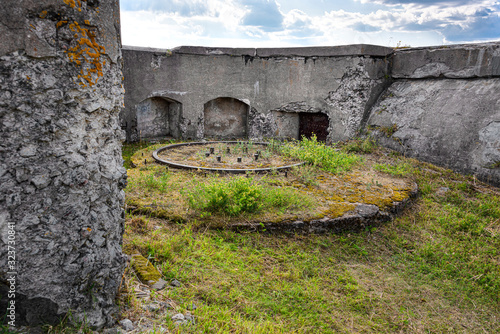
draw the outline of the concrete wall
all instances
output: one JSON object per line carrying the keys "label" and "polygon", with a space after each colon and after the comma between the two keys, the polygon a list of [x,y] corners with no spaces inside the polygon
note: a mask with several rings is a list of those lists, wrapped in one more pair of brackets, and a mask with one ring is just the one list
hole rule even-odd
{"label": "concrete wall", "polygon": [[[299,137],[300,113],[326,114],[329,120],[328,142],[352,138],[370,129],[382,144],[412,156],[466,173],[472,173],[489,182],[500,184],[500,133],[499,85],[500,71],[500,45],[496,43],[484,44],[462,45],[394,50],[374,45],[272,49],[242,49],[187,47],[165,50],[124,47],[125,108],[121,115],[122,123],[127,130],[128,140],[137,140],[137,105],[145,99],[157,96],[178,100],[182,105],[178,135],[185,138],[201,138],[205,136],[204,104],[219,97],[231,97],[246,103],[249,107],[247,135],[252,138],[271,137]],[[396,132],[387,137],[388,129],[397,127]]]}
{"label": "concrete wall", "polygon": [[121,144],[123,137],[118,118],[123,99],[119,11],[118,1],[2,0],[0,32],[2,39],[0,50],[0,311],[2,318],[9,306],[7,321],[15,326],[57,323],[71,310],[72,320],[87,320],[92,327],[100,327],[113,321],[114,301],[124,268],[124,258],[121,251],[124,193],[126,170],[122,167]]}
{"label": "concrete wall", "polygon": [[[382,95],[370,114],[368,124],[382,144],[414,157],[461,172],[474,175],[493,184],[500,185],[500,43],[492,44],[460,45],[448,47],[418,48],[398,50],[394,53],[392,75],[394,82]],[[394,133],[386,133],[389,128],[397,129]]]}
{"label": "concrete wall", "polygon": [[219,139],[223,139],[246,138],[248,131],[248,122],[249,106],[243,102],[232,98],[227,98],[221,97],[207,102],[204,106],[204,136],[210,138]]}
{"label": "concrete wall", "polygon": [[[231,98],[244,102],[249,108],[247,135],[254,138],[277,135],[278,127],[274,112],[296,113],[303,112],[320,112],[330,116],[331,140],[347,139],[357,131],[361,122],[366,119],[369,106],[373,104],[388,80],[389,61],[385,58],[393,49],[367,45],[352,46],[274,49],[235,49],[192,47],[181,47],[171,51],[129,47],[124,47],[125,108],[121,115],[122,125],[127,130],[128,140],[138,140],[136,109],[140,102],[153,97],[162,97],[178,101],[182,104],[179,126],[179,135],[184,138],[201,138],[205,136],[204,106],[208,102],[218,98]],[[356,94],[356,99],[347,103],[342,101],[346,95]]]}
{"label": "concrete wall", "polygon": [[140,138],[161,138],[171,136],[178,136],[178,127],[181,104],[177,102],[158,97],[152,97],[154,98],[149,98],[139,103],[136,108],[137,132]]}

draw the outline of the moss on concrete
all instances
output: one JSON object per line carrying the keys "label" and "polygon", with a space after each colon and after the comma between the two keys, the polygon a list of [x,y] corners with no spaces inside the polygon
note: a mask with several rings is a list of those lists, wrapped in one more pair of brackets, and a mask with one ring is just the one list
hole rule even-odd
{"label": "moss on concrete", "polygon": [[[177,222],[194,222],[198,225],[221,227],[234,224],[239,224],[243,221],[250,223],[274,223],[318,220],[326,217],[333,219],[355,212],[356,207],[361,204],[376,205],[381,212],[390,212],[399,202],[406,202],[414,192],[414,184],[410,177],[400,177],[377,171],[371,167],[376,163],[384,162],[388,159],[383,155],[365,155],[365,162],[347,173],[335,174],[318,169],[311,173],[306,174],[295,171],[289,172],[286,178],[283,173],[260,175],[255,175],[254,178],[264,183],[267,188],[291,188],[313,199],[311,207],[282,210],[268,210],[236,217],[230,217],[217,214],[205,215],[189,207],[183,193],[190,185],[210,181],[210,175],[193,171],[187,171],[170,168],[165,172],[166,167],[157,165],[151,156],[151,152],[163,144],[157,144],[136,152],[131,159],[136,168],[129,169],[129,179],[131,186],[127,190],[127,204],[134,212]],[[162,173],[169,173],[167,184],[162,191],[156,186],[147,186],[142,179],[146,180],[148,174],[162,177]],[[233,176],[219,174],[219,178],[228,178]],[[144,186],[140,186],[141,181]]]}
{"label": "moss on concrete", "polygon": [[161,277],[161,273],[145,258],[139,254],[133,254],[132,257],[131,265],[135,271],[137,275],[142,282],[146,284],[156,283]]}

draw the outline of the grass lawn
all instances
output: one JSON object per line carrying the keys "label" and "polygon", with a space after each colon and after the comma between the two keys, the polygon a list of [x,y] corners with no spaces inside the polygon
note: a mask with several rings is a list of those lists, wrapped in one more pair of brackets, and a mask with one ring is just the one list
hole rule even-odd
{"label": "grass lawn", "polygon": [[[392,221],[357,233],[310,235],[273,235],[265,233],[237,233],[223,228],[215,229],[208,222],[220,216],[228,222],[258,214],[278,217],[302,210],[301,203],[308,200],[322,204],[302,190],[292,193],[299,198],[293,207],[271,209],[252,212],[221,211],[189,204],[189,196],[196,193],[179,191],[177,196],[161,198],[161,192],[147,191],[139,195],[139,188],[148,190],[148,182],[159,188],[157,180],[164,177],[165,192],[171,192],[173,175],[165,176],[158,169],[155,180],[141,176],[141,171],[151,173],[152,164],[129,169],[130,184],[126,190],[129,206],[135,206],[136,213],[127,215],[123,249],[126,254],[140,253],[157,267],[166,281],[178,280],[182,285],[153,292],[140,283],[131,269],[127,269],[119,300],[122,317],[130,319],[136,324],[149,324],[151,333],[160,333],[162,328],[175,333],[500,333],[500,189],[483,184],[471,176],[462,176],[445,169],[394,154],[365,141],[346,143],[339,152],[347,152],[360,166],[370,166],[370,174],[359,187],[370,191],[386,180],[408,179],[418,184],[420,194],[413,205]],[[313,182],[325,172],[319,168],[313,171],[298,171],[297,176],[306,187],[319,188]],[[176,313],[193,314],[195,322],[178,326],[171,318]],[[159,214],[160,203],[169,202],[187,212]],[[124,150],[125,161],[132,162],[131,156],[145,147],[126,146]],[[171,307],[152,310],[146,306],[167,301]],[[339,182],[351,172],[336,171]],[[191,176],[196,181],[191,188],[203,193],[196,185],[202,176]],[[147,196],[155,200],[156,204],[146,201]]]}

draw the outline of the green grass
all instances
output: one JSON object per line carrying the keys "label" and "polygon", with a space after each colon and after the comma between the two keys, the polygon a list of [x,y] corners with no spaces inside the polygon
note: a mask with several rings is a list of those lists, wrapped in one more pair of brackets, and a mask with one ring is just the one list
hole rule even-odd
{"label": "green grass", "polygon": [[[175,310],[150,313],[141,308],[147,301],[134,296],[135,276],[128,269],[120,301],[122,317],[126,317],[137,323],[149,323],[166,328],[173,333],[466,333],[500,333],[500,190],[480,183],[475,178],[463,176],[432,165],[388,154],[378,168],[381,173],[410,176],[419,184],[420,195],[411,208],[393,221],[355,233],[312,235],[272,235],[264,233],[237,233],[230,230],[201,228],[196,223],[174,224],[161,219],[129,215],[126,223],[123,248],[127,254],[139,253],[149,258],[161,272],[165,280],[178,279],[182,286],[152,293],[151,300],[175,300]],[[271,177],[260,179],[253,177],[219,181],[207,178],[206,191],[192,192],[194,206],[210,197],[210,192],[225,191],[228,205],[241,211],[240,219],[244,221],[256,202],[259,210],[266,211],[268,205],[285,210],[295,192]],[[170,189],[177,181],[196,182],[205,179],[195,173],[189,174],[166,172],[164,168],[149,165],[144,170],[156,174],[155,178],[146,177],[132,186],[146,190],[145,194]],[[170,318],[173,313],[186,313],[194,303],[197,307],[192,313],[197,321],[193,324],[177,327]],[[60,326],[49,333],[77,333],[68,327]]]}
{"label": "green grass", "polygon": [[372,153],[376,150],[378,146],[376,142],[375,142],[372,138],[368,137],[363,139],[360,138],[348,141],[341,146],[342,150],[347,153],[358,153],[367,154]]}
{"label": "green grass", "polygon": [[152,192],[162,193],[167,192],[172,185],[171,181],[171,176],[166,169],[162,168],[156,168],[156,172],[150,173],[145,173],[141,174],[136,177],[129,180],[127,186],[131,190],[154,191]]}
{"label": "green grass", "polygon": [[[380,172],[398,176],[409,175],[418,183],[421,195],[411,209],[391,222],[356,234],[294,235],[273,235],[198,228],[196,222],[180,225],[168,224],[161,220],[146,219],[139,224],[137,218],[128,220],[124,242],[124,251],[149,256],[166,279],[179,279],[183,286],[168,291],[168,297],[178,302],[176,312],[185,312],[194,302],[196,323],[176,329],[167,313],[146,316],[175,333],[412,333],[420,332],[439,333],[447,332],[492,333],[500,331],[500,190],[479,183],[475,179],[411,159],[387,156],[388,161],[377,166]],[[247,211],[266,210],[266,202],[278,207],[289,204],[287,190],[272,190],[264,181],[245,177],[221,184],[214,180],[192,192],[193,205],[205,205],[210,194],[228,204],[226,214],[239,210],[244,220]],[[135,321],[145,316],[133,294],[129,296],[122,309],[123,314]],[[310,143],[314,150],[325,151]],[[216,192],[223,189],[227,197]],[[212,208],[221,204],[215,201]]]}
{"label": "green grass", "polygon": [[375,164],[373,168],[378,171],[386,173],[395,176],[405,176],[410,175],[413,171],[413,166],[411,163],[407,162],[401,162],[397,161],[391,164]]}
{"label": "green grass", "polygon": [[[312,235],[274,235],[263,233],[237,233],[230,230],[201,228],[196,223],[174,224],[161,219],[129,215],[126,222],[123,249],[128,254],[139,253],[149,258],[161,272],[165,280],[178,279],[182,286],[151,293],[151,300],[175,301],[175,310],[148,313],[141,307],[149,301],[134,297],[135,286],[139,284],[131,271],[127,270],[119,303],[122,317],[126,317],[137,323],[150,323],[157,328],[161,326],[173,333],[451,333],[500,333],[500,189],[481,184],[473,177],[462,176],[432,165],[389,154],[378,168],[381,173],[410,176],[418,183],[420,195],[411,208],[393,221],[355,233]],[[235,178],[222,184],[208,178],[207,189],[223,190],[228,194],[227,203],[234,201],[233,195],[244,199],[229,205],[239,205],[240,219],[244,220],[252,209],[250,203],[259,203],[259,210],[265,211],[269,205],[284,209],[295,193],[272,177],[259,179],[253,177]],[[187,183],[204,180],[200,175],[168,172],[164,168],[147,164],[143,171],[156,174],[156,178],[147,177],[128,186],[147,194],[170,189],[181,179]],[[171,315],[191,309],[193,303],[198,308],[190,311],[195,317],[196,323],[178,327],[171,321]],[[74,327],[63,324],[48,329],[48,333],[64,333],[91,332],[84,325]],[[197,195],[202,202],[209,192]],[[304,174],[315,172],[307,169]]]}
{"label": "green grass", "polygon": [[184,191],[186,197],[191,208],[199,211],[205,216],[212,213],[226,214],[232,216],[236,216],[248,213],[254,213],[264,210],[285,210],[293,208],[313,207],[312,201],[306,196],[291,188],[271,188],[266,178],[258,180],[251,176],[237,176],[227,179],[220,179],[216,176],[212,176],[208,182],[198,182]]}
{"label": "green grass", "polygon": [[132,143],[123,145],[122,152],[124,163],[124,167],[128,169],[134,167],[131,158],[136,152],[141,150],[147,148],[151,151],[166,145],[171,144],[175,142],[175,140],[170,140],[157,144],[153,144],[143,141],[136,143]]}
{"label": "green grass", "polygon": [[140,143],[136,143],[124,145],[122,150],[122,154],[124,162],[124,167],[128,169],[132,167],[132,163],[131,158],[136,151],[140,150],[149,146],[149,144],[147,143],[142,142]]}
{"label": "green grass", "polygon": [[301,160],[306,161],[327,171],[335,174],[350,171],[354,166],[362,161],[361,157],[343,152],[333,147],[317,141],[316,137],[314,136],[310,139],[303,137],[301,141],[289,143],[287,143],[280,148],[282,154],[297,158]]}

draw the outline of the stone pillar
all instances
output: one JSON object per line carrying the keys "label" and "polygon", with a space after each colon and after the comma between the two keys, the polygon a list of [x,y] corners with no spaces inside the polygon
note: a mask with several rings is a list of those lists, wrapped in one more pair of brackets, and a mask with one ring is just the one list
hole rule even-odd
{"label": "stone pillar", "polygon": [[126,172],[122,165],[121,144],[123,137],[118,118],[123,102],[121,43],[118,0],[1,0],[0,13],[0,151],[0,316],[15,302],[15,316],[6,318],[10,322],[14,317],[16,326],[56,323],[70,311],[74,320],[85,320],[95,329],[112,322],[115,296],[121,281],[125,261],[121,249],[123,226],[123,209]]}

